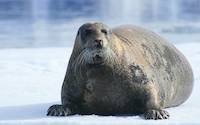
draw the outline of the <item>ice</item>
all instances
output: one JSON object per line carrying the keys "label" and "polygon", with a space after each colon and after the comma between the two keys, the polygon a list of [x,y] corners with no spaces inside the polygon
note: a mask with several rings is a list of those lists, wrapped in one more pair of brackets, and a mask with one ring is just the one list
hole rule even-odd
{"label": "ice", "polygon": [[200,86],[200,65],[200,43],[192,43],[188,43],[174,44],[188,59],[192,66],[194,73],[195,78],[194,89],[192,94],[188,101],[178,107],[165,109],[170,113],[170,120],[161,120],[157,121],[151,120],[145,120],[138,116],[106,116],[108,117],[95,115],[83,116],[78,115],[67,117],[47,117],[46,112],[49,106],[53,104],[60,104],[60,94],[62,82],[66,71],[67,65],[72,49],[73,48],[36,48],[14,49],[1,49],[0,52],[0,95],[0,124],[5,125],[46,125],[44,124],[53,125],[113,125],[131,125],[135,124],[140,125],[152,124],[165,125],[169,124],[184,125],[189,124],[191,125],[196,124],[200,124],[199,116],[200,112],[200,100],[199,96],[200,92],[199,90]]}

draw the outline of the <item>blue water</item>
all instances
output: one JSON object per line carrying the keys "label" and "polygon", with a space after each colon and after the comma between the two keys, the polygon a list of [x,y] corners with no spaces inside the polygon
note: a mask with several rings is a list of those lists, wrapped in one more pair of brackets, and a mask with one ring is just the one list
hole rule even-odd
{"label": "blue water", "polygon": [[[79,26],[84,23],[90,21],[98,21],[103,22],[112,27],[123,24],[131,24],[143,26],[157,32],[173,42],[199,42],[200,40],[198,37],[200,32],[200,0],[0,0],[0,48],[42,47],[51,47],[72,46]],[[184,37],[186,39],[180,39]],[[188,41],[192,38],[192,40]]]}

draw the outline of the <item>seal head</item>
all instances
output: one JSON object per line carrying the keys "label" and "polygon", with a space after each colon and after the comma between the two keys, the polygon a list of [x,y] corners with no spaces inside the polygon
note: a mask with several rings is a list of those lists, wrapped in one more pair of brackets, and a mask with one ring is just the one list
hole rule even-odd
{"label": "seal head", "polygon": [[81,54],[85,63],[91,66],[99,66],[103,64],[104,64],[107,59],[108,55],[110,55],[110,53],[109,51],[111,47],[110,48],[110,44],[112,37],[112,32],[105,24],[99,23],[86,23],[79,28],[77,36],[76,41],[79,47],[78,47],[82,52],[82,54]]}

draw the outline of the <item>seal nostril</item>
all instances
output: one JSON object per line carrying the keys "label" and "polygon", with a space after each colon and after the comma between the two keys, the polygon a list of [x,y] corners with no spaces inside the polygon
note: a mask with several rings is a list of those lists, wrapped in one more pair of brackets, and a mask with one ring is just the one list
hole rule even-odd
{"label": "seal nostril", "polygon": [[100,39],[96,39],[95,42],[102,42],[102,40]]}
{"label": "seal nostril", "polygon": [[102,48],[103,46],[103,40],[99,39],[96,39],[95,42],[96,47],[98,48]]}

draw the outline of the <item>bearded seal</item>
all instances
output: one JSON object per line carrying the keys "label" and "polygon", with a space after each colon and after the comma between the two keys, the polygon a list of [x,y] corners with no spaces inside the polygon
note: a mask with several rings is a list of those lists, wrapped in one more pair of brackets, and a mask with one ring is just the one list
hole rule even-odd
{"label": "bearded seal", "polygon": [[192,92],[193,84],[193,73],[190,65],[182,53],[177,50],[174,46],[155,33],[136,26],[126,25],[111,29],[107,25],[100,23],[86,23],[79,28],[71,57],[69,61],[67,70],[62,87],[61,97],[62,103],[61,105],[54,105],[49,108],[47,112],[47,116],[65,116],[77,114],[88,115],[92,114],[101,115],[133,115],[142,114],[143,118],[148,119],[169,119],[169,113],[162,109],[177,106],[186,101]]}

